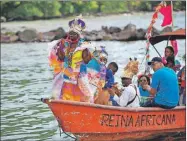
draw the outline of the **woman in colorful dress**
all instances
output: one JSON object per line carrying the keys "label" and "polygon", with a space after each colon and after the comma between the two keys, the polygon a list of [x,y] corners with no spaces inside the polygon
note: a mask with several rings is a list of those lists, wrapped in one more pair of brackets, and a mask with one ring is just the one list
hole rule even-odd
{"label": "woman in colorful dress", "polygon": [[106,70],[107,57],[108,55],[104,48],[100,47],[96,49],[88,47],[84,50],[82,55],[83,59],[83,64],[81,64],[80,73],[78,80],[78,83],[79,87],[84,94],[84,97],[82,97],[86,103],[87,102],[94,103],[94,102],[98,97],[98,93],[101,91],[105,84]]}
{"label": "woman in colorful dress", "polygon": [[[68,23],[70,28],[69,32],[66,37],[56,41],[53,41],[50,45],[49,64],[53,67],[54,71],[54,80],[58,79],[58,83],[56,80],[54,83],[53,91],[55,91],[54,97],[59,99],[67,100],[80,101],[83,94],[79,88],[77,84],[77,79],[79,74],[80,68],[80,66],[82,62],[82,52],[84,48],[80,46],[84,43],[84,41],[81,37],[81,34],[83,30],[86,26],[84,21],[80,18],[82,17],[78,17]],[[57,88],[58,90],[55,90],[57,85],[61,85],[62,85],[60,89],[59,88],[60,86]]]}

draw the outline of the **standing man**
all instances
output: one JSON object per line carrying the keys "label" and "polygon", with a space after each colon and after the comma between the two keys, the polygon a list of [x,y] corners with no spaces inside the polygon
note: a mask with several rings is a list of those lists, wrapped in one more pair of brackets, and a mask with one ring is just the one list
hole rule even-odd
{"label": "standing man", "polygon": [[154,96],[154,99],[145,103],[143,106],[144,107],[161,107],[166,109],[170,109],[175,107],[178,105],[179,99],[179,88],[178,83],[177,76],[173,70],[164,66],[162,62],[162,59],[158,57],[154,57],[151,62],[148,62],[148,65],[152,65],[151,66],[154,71],[154,73],[152,77],[152,81],[151,86],[147,85],[144,85],[143,88],[148,91],[149,91],[150,94]]}

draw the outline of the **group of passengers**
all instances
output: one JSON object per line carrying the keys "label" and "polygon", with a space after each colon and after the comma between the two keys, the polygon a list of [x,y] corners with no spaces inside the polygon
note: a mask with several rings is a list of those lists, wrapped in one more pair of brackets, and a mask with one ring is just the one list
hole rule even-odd
{"label": "group of passengers", "polygon": [[[155,57],[148,63],[154,71],[150,84],[150,79],[147,75],[143,75],[139,77],[138,83],[139,87],[132,83],[132,79],[138,72],[138,67],[139,63],[136,58],[134,59],[130,59],[127,65],[124,69],[123,75],[121,77],[123,88],[119,88],[117,83],[115,81],[114,76],[118,69],[118,65],[114,62],[110,62],[107,67],[106,65],[108,62],[108,54],[106,51],[104,46],[96,46],[90,42],[84,41],[81,35],[86,26],[84,22],[81,17],[78,17],[73,20],[69,22],[70,29],[66,37],[59,40],[53,42],[49,44],[50,48],[49,59],[50,65],[54,68],[53,98],[58,99],[93,103],[97,104],[118,106],[129,107],[147,107],[151,106],[152,107],[173,108],[177,106],[179,102],[179,87],[178,80],[177,76],[175,72],[177,68],[174,61],[174,52],[171,48],[173,47],[167,47],[165,51],[165,60],[159,57]],[[185,80],[184,76],[185,72],[185,66],[181,71],[179,75],[181,81],[180,85],[184,96],[185,94]],[[148,97],[148,100],[146,102],[142,102],[141,97]],[[168,51],[170,49],[171,53]]]}

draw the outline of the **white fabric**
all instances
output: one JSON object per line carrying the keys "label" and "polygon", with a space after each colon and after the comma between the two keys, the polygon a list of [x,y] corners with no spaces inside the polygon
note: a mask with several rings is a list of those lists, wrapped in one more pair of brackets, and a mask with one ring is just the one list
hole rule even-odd
{"label": "white fabric", "polygon": [[[140,97],[140,93],[138,87],[135,85],[133,85],[131,84],[127,87],[125,87],[124,91],[123,91],[121,96],[119,98],[116,94],[113,99],[121,106],[124,107],[140,107],[140,100],[139,102]],[[132,100],[133,100],[136,94],[136,90],[135,90],[134,86],[136,86],[137,90],[137,95],[135,99],[132,103],[127,106],[127,103]]]}
{"label": "white fabric", "polygon": [[63,78],[63,74],[62,73],[58,73],[60,74],[57,74],[53,80],[52,88],[51,93],[52,91],[52,97],[55,99],[60,99],[61,97],[60,98],[61,94],[61,91],[64,80]]}
{"label": "white fabric", "polygon": [[47,51],[48,49],[48,55],[49,53],[48,57],[49,56],[52,49],[54,49],[54,48],[60,40],[55,40],[51,42],[50,42],[46,45],[48,45]]}

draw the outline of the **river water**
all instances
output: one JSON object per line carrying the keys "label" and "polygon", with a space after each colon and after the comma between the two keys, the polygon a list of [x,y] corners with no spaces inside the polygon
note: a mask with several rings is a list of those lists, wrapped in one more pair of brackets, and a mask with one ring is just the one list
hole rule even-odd
{"label": "river water", "polygon": [[[1,140],[8,141],[12,140],[13,141],[35,141],[39,140],[56,141],[60,140],[67,141],[73,140],[65,135],[60,136],[57,123],[52,113],[49,109],[48,106],[39,100],[43,97],[49,97],[51,96],[50,92],[52,79],[52,69],[49,67],[47,57],[48,54],[47,49],[47,43],[17,43],[13,44],[1,44]],[[146,45],[145,41],[124,42],[110,41],[102,41],[100,42],[96,42],[96,44],[105,44],[107,50],[109,54],[109,61],[116,61],[120,68],[116,75],[116,81],[118,81],[123,69],[127,62],[129,57],[137,57],[140,63],[144,57],[145,53],[145,47]],[[112,25],[116,25],[115,18],[120,23],[119,26],[124,24],[124,20],[117,15],[117,16],[100,17],[97,19],[92,19],[93,22],[96,21],[97,25],[94,29],[98,29],[98,25],[109,25],[108,21]],[[179,48],[179,52],[176,58],[184,65],[182,58],[185,52],[185,40],[179,40],[178,43]],[[184,28],[185,24],[185,14],[181,11],[176,18],[176,23],[175,23],[178,28]],[[138,26],[145,27],[149,24],[150,20],[144,24],[144,20],[148,17],[143,15],[139,20]],[[163,42],[156,45],[159,52],[163,55],[164,49],[166,42]],[[151,58],[157,56],[158,56],[154,49],[150,47],[151,51],[150,52]],[[18,29],[20,25],[18,27],[17,23],[12,23],[12,27]],[[37,28],[37,24],[34,26],[37,21],[28,23]],[[113,20],[109,20],[104,23],[101,22],[107,19],[106,18],[114,19]],[[137,20],[137,16],[134,16],[134,19]],[[133,19],[133,17],[129,16],[129,19]],[[10,26],[11,22],[6,24]],[[140,69],[144,69],[141,66]],[[148,18],[151,19],[151,16]],[[19,22],[20,24],[23,22]]]}

